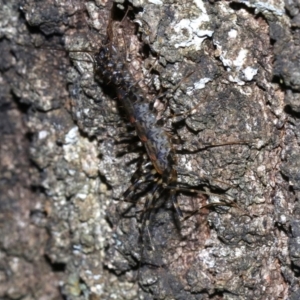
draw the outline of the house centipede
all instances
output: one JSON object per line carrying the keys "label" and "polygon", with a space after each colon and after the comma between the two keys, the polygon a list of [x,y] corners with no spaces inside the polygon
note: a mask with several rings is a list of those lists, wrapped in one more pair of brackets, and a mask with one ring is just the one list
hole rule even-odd
{"label": "house centipede", "polygon": [[139,189],[146,193],[146,197],[141,214],[141,226],[140,230],[141,245],[140,264],[144,263],[142,258],[143,254],[144,242],[143,231],[146,229],[152,248],[151,235],[148,230],[152,212],[163,206],[167,197],[170,199],[179,220],[184,220],[183,214],[177,202],[177,195],[179,191],[195,194],[211,194],[208,192],[204,192],[190,188],[184,188],[178,184],[176,165],[177,163],[175,150],[169,132],[162,126],[158,124],[156,115],[149,102],[144,92],[133,78],[127,67],[126,62],[123,61],[114,45],[109,43],[101,47],[99,51],[94,57],[94,64],[95,78],[103,84],[109,86],[115,90],[115,95],[127,118],[134,128],[139,139],[142,143],[146,151],[148,159],[151,163],[145,164],[141,164],[132,177],[132,183],[123,194],[123,198],[131,202],[136,203],[140,194],[136,192]]}
{"label": "house centipede", "polygon": [[156,207],[156,203],[163,194],[168,193],[179,218],[183,219],[183,214],[178,204],[176,194],[180,191],[195,193],[205,194],[209,195],[211,193],[178,186],[177,164],[176,153],[169,130],[166,130],[162,125],[158,124],[157,117],[154,109],[149,102],[145,93],[139,86],[138,82],[134,79],[127,67],[126,61],[121,59],[118,47],[114,45],[115,35],[112,24],[109,24],[107,37],[103,45],[94,57],[94,66],[95,78],[102,83],[115,89],[115,96],[125,112],[126,117],[134,128],[139,139],[142,143],[153,168],[147,168],[142,177],[134,176],[132,184],[123,194],[125,199],[130,199],[135,198],[134,193],[135,189],[143,185],[149,183],[145,190],[150,190],[145,205],[145,210],[149,210]]}
{"label": "house centipede", "polygon": [[[104,81],[113,85],[116,89],[118,99],[122,104],[125,110],[130,123],[134,126],[138,136],[144,145],[147,152],[148,156],[152,163],[154,169],[145,180],[155,180],[159,186],[162,182],[167,186],[173,186],[176,184],[177,176],[176,170],[172,167],[175,163],[174,153],[170,138],[163,127],[157,125],[156,117],[153,112],[149,108],[149,103],[145,103],[145,97],[139,89],[135,85],[131,83],[129,72],[124,71],[122,63],[113,63],[114,58],[108,47],[103,47],[95,57],[96,63],[96,74],[101,77]],[[182,213],[178,206],[176,199],[174,190],[171,188],[171,196],[173,204],[179,216],[182,216]],[[123,194],[126,198],[131,192],[131,187]],[[133,187],[141,183],[139,180],[133,183]],[[157,194],[157,186],[151,191]],[[155,173],[162,178],[156,178]]]}

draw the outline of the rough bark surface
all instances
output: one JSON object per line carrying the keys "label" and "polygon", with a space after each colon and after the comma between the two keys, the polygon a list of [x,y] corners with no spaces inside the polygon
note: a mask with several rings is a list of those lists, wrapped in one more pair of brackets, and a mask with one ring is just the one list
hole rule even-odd
{"label": "rough bark surface", "polygon": [[[86,2],[77,0],[53,1],[2,1],[0,23],[1,74],[0,121],[1,140],[0,223],[0,299],[7,299],[240,299],[299,299],[300,237],[299,177],[300,167],[299,143],[300,121],[299,25],[300,7],[298,1],[191,1],[133,1],[98,0]],[[147,230],[140,228],[145,196],[136,203],[122,201],[122,194],[130,185],[130,180],[144,151],[138,145],[119,142],[129,130],[121,108],[106,86],[95,81],[92,57],[108,37],[116,39],[121,61],[125,59],[135,81],[147,95],[145,101],[154,102],[164,120],[164,128],[180,141],[174,145],[177,152],[177,168],[182,173],[178,181],[186,187],[203,189],[216,195],[211,196],[182,192],[177,195],[185,220],[179,222],[169,198],[162,199],[163,204],[151,213]],[[225,200],[236,205],[202,207],[209,203],[220,202]],[[179,114],[193,109],[190,113],[173,118],[172,113]],[[132,8],[125,17],[125,9]]]}

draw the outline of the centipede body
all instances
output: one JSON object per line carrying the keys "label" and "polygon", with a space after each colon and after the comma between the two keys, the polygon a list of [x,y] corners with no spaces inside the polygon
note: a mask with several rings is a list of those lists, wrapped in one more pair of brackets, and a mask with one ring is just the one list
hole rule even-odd
{"label": "centipede body", "polygon": [[[154,112],[150,109],[150,105],[142,91],[137,87],[123,62],[118,61],[118,53],[112,54],[110,49],[107,47],[101,49],[99,53],[96,57],[96,74],[103,80],[116,88],[117,98],[121,103],[131,124],[133,124],[139,138],[143,143],[154,168],[161,180],[158,180],[158,184],[164,184],[168,186],[176,184],[177,174],[174,168],[175,160],[175,154],[171,142],[169,134],[162,127],[158,125]],[[183,216],[177,205],[175,195],[172,195],[172,200],[179,215]],[[157,191],[155,187],[152,192]],[[117,63],[113,61],[117,59]]]}

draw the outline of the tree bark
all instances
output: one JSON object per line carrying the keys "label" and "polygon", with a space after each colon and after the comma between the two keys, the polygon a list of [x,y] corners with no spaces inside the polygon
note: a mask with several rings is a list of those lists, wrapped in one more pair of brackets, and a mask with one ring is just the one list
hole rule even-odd
{"label": "tree bark", "polygon": [[[297,3],[278,1],[163,1],[130,1],[120,4],[107,1],[15,1],[2,3],[0,47],[1,51],[1,178],[0,297],[6,299],[179,299],[298,299],[300,292],[297,278],[300,264],[298,178],[300,165],[299,146],[299,94],[300,88],[298,52],[299,16]],[[184,221],[179,220],[168,197],[163,197],[151,212],[146,226],[141,226],[145,195],[136,202],[123,201],[122,193],[131,185],[130,180],[145,150],[141,147],[120,142],[122,136],[130,134],[122,107],[105,84],[97,81],[94,75],[93,56],[104,43],[113,43],[132,75],[133,82],[145,94],[145,102],[154,103],[163,122],[163,128],[179,141],[174,144],[179,175],[178,186],[184,186],[188,191],[178,191],[178,203],[184,215]],[[192,193],[189,189],[198,189],[200,193]]]}

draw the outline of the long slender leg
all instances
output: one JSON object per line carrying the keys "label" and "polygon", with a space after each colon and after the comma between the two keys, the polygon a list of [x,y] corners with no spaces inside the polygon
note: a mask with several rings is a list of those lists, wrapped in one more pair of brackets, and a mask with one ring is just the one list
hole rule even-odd
{"label": "long slender leg", "polygon": [[139,176],[139,177],[135,179],[131,186],[125,191],[123,195],[125,199],[129,197],[130,199],[130,194],[132,194],[137,188],[143,184],[148,183],[154,182],[157,181],[156,175],[158,175],[152,171],[150,172],[152,173],[148,173],[148,174],[143,176]]}
{"label": "long slender leg", "polygon": [[176,193],[181,192],[192,193],[205,195],[212,196],[216,196],[222,199],[227,200],[231,200],[218,194],[212,193],[205,191],[200,191],[196,189],[187,188],[178,186],[175,187],[171,186],[164,186],[165,189],[174,190]]}
{"label": "long slender leg", "polygon": [[152,249],[154,249],[154,247],[151,241],[151,237],[150,233],[149,228],[151,213],[152,210],[155,209],[155,205],[154,204],[156,199],[159,199],[160,194],[163,192],[161,188],[161,185],[157,184],[154,185],[154,186],[149,192],[146,197],[146,201],[145,203],[144,210],[141,215],[142,219],[142,223],[141,232],[143,233],[145,229],[147,230],[150,242]]}
{"label": "long slender leg", "polygon": [[178,204],[177,197],[177,190],[172,188],[170,190],[170,197],[177,214],[180,220],[184,219],[183,218],[183,215],[181,210]]}

